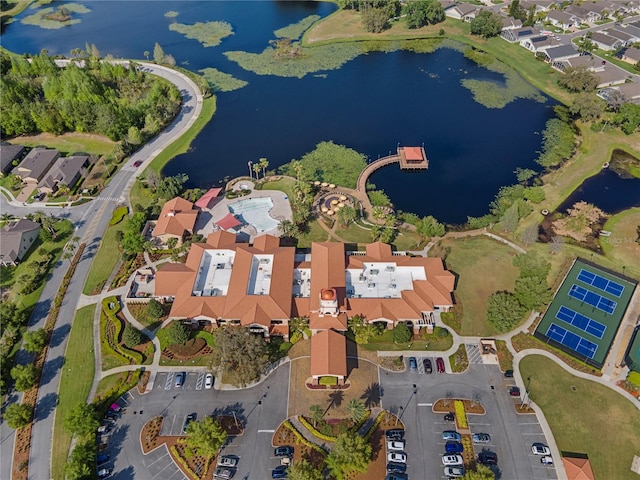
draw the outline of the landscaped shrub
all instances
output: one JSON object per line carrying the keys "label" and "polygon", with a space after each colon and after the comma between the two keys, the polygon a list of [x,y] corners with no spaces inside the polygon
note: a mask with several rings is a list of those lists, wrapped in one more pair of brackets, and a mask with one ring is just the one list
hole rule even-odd
{"label": "landscaped shrub", "polygon": [[387,412],[383,411],[378,414],[374,423],[370,429],[368,430],[364,436],[364,439],[368,441],[383,420]]}
{"label": "landscaped shrub", "polygon": [[167,330],[167,334],[170,341],[175,344],[183,344],[188,341],[190,336],[186,326],[179,321],[173,321]]}
{"label": "landscaped shrub", "polygon": [[404,343],[408,342],[411,338],[412,334],[410,330],[405,323],[400,322],[396,325],[393,330],[393,338],[394,342],[399,343]]}
{"label": "landscaped shrub", "polygon": [[457,423],[460,428],[464,429],[468,428],[468,426],[464,404],[461,400],[455,400],[455,409],[456,419]]}
{"label": "landscaped shrub", "polygon": [[637,386],[640,387],[640,373],[633,371],[631,372],[630,372],[627,378],[627,381],[632,384]]}
{"label": "landscaped shrub", "polygon": [[131,348],[141,344],[143,340],[143,337],[141,332],[129,323],[127,323],[124,330],[123,335],[123,341],[125,345],[129,348]]}
{"label": "landscaped shrub", "polygon": [[319,378],[319,382],[318,380],[319,385],[328,386],[337,385],[338,381],[337,382],[337,377],[329,376],[324,376]]}
{"label": "landscaped shrub", "polygon": [[302,339],[302,333],[298,331],[296,331],[290,336],[290,340],[291,344],[295,344],[296,343],[300,340]]}
{"label": "landscaped shrub", "polygon": [[112,217],[109,223],[110,226],[115,225],[121,222],[128,213],[128,208],[125,206],[120,206],[113,211]]}
{"label": "landscaped shrub", "polygon": [[[315,436],[323,440],[331,442],[335,442],[338,437],[331,435],[322,432],[315,428],[308,422],[304,416],[300,415],[298,419],[306,429]],[[323,424],[326,428],[329,425]]]}
{"label": "landscaped shrub", "polygon": [[300,443],[321,453],[326,454],[327,452],[319,446],[308,441],[295,427],[288,419],[282,425],[287,428],[292,431],[292,432],[296,437],[299,443]]}

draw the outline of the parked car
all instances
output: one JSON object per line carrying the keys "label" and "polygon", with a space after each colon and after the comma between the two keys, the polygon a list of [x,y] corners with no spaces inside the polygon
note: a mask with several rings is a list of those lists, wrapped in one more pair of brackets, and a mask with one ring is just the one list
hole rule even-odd
{"label": "parked car", "polygon": [[109,425],[102,425],[98,427],[97,432],[99,434],[105,434],[109,432],[111,428],[111,426]]}
{"label": "parked car", "polygon": [[110,455],[105,453],[103,453],[98,455],[97,454],[96,462],[98,466],[100,466],[108,462],[110,458]]}
{"label": "parked car", "polygon": [[392,451],[404,451],[405,446],[405,442],[403,441],[388,441],[387,444],[387,450]]}
{"label": "parked car", "polygon": [[425,373],[430,374],[431,374],[433,370],[432,367],[432,363],[430,359],[426,358],[423,360]]}
{"label": "parked car", "polygon": [[195,421],[196,417],[196,415],[197,414],[193,413],[186,416],[182,429],[182,433],[183,435],[186,434],[187,430],[188,427],[191,422]]}
{"label": "parked car", "polygon": [[112,411],[116,413],[120,413],[123,410],[121,406],[114,402],[114,403],[111,404],[110,409]]}
{"label": "parked car", "polygon": [[444,415],[444,420],[447,421],[455,421],[455,416],[454,412],[450,412]]}
{"label": "parked car", "polygon": [[442,457],[442,461],[443,465],[448,466],[463,465],[463,459],[461,455],[445,455]]}
{"label": "parked car", "polygon": [[386,467],[387,471],[387,472],[396,473],[405,473],[407,468],[407,465],[402,463],[393,462],[389,462]]}
{"label": "parked car", "polygon": [[541,443],[534,443],[532,446],[532,453],[536,455],[540,455],[547,456],[551,454],[549,447]]}
{"label": "parked car", "polygon": [[461,440],[461,436],[458,432],[454,431],[446,431],[442,432],[442,439],[445,440],[450,440],[459,441]]}
{"label": "parked car", "polygon": [[227,467],[219,467],[215,469],[213,476],[218,479],[228,480],[228,479],[232,478],[235,473],[235,469]]}
{"label": "parked car", "polygon": [[436,363],[437,373],[444,373],[445,371],[445,366],[443,358],[439,357],[436,359]]}
{"label": "parked car", "polygon": [[472,439],[473,443],[477,443],[481,444],[484,443],[488,443],[492,440],[491,439],[490,435],[486,433],[475,433],[477,434],[473,434]]}
{"label": "parked car", "polygon": [[464,448],[462,444],[460,442],[456,441],[448,441],[445,445],[445,450],[447,454],[458,454],[463,452]]}
{"label": "parked car", "polygon": [[218,466],[229,467],[236,467],[238,461],[237,457],[226,455],[224,456],[220,456],[218,459],[217,464]]}
{"label": "parked car", "polygon": [[465,472],[464,468],[460,467],[445,467],[444,470],[444,475],[451,478],[459,478],[464,476]]}
{"label": "parked car", "polygon": [[211,389],[213,385],[213,382],[214,378],[212,374],[208,374],[205,376],[204,387],[206,389]]}
{"label": "parked car", "polygon": [[174,384],[174,388],[180,388],[183,386],[186,373],[184,372],[177,372],[175,376]]}
{"label": "parked car", "polygon": [[34,201],[40,201],[44,199],[46,195],[44,192],[40,192],[34,196]]}
{"label": "parked car", "polygon": [[274,452],[274,456],[279,457],[292,457],[294,453],[294,447],[292,446],[280,446],[275,448]]}
{"label": "parked car", "polygon": [[509,394],[512,396],[520,396],[520,388],[516,386],[512,386],[511,388],[510,386]]}
{"label": "parked car", "polygon": [[119,418],[119,414],[111,410],[110,410],[105,413],[105,419],[114,420],[118,418]]}
{"label": "parked car", "polygon": [[498,461],[497,455],[493,452],[483,451],[483,452],[479,453],[477,458],[479,463],[485,465],[497,465]]}
{"label": "parked car", "polygon": [[409,476],[405,473],[394,472],[392,473],[388,473],[385,478],[385,480],[408,480]]}
{"label": "parked car", "polygon": [[287,469],[288,467],[283,465],[279,465],[272,470],[272,477],[270,478],[277,479],[285,479],[287,476]]}
{"label": "parked car", "polygon": [[112,470],[113,469],[106,469],[106,468],[98,471],[98,478],[101,479],[105,479],[111,476]]}
{"label": "parked car", "polygon": [[404,430],[402,429],[390,429],[385,431],[385,436],[387,440],[402,440],[404,437]]}
{"label": "parked car", "polygon": [[407,458],[405,453],[399,452],[391,452],[387,454],[387,461],[390,462],[406,463]]}
{"label": "parked car", "polygon": [[143,162],[142,160],[138,160],[133,163],[133,167],[136,168],[140,166]]}
{"label": "parked car", "polygon": [[553,465],[553,458],[549,455],[545,456],[544,456],[540,459],[542,464],[545,465]]}
{"label": "parked car", "polygon": [[409,357],[409,368],[411,372],[415,372],[417,369],[417,361],[415,357]]}
{"label": "parked car", "polygon": [[504,377],[507,378],[513,378],[514,374],[513,370],[509,370],[511,369],[504,371]]}

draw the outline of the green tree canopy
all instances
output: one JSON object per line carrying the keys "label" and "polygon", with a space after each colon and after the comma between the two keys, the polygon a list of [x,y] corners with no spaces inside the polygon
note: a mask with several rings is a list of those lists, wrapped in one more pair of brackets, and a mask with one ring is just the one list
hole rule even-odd
{"label": "green tree canopy", "polygon": [[547,168],[557,166],[572,156],[575,149],[575,134],[573,129],[568,123],[557,118],[553,118],[547,121],[543,135],[543,141],[540,155],[536,161],[542,166]]}
{"label": "green tree canopy", "polygon": [[442,237],[445,233],[445,226],[432,216],[426,216],[420,220],[420,222],[416,224],[417,231],[423,235],[430,237]]}
{"label": "green tree canopy", "polygon": [[25,426],[30,423],[33,415],[33,409],[30,405],[26,404],[13,403],[8,405],[4,414],[4,418],[10,428],[17,429]]}
{"label": "green tree canopy", "polygon": [[515,296],[509,292],[496,292],[489,297],[487,304],[487,321],[500,333],[506,332],[512,329],[519,323],[522,318],[523,312],[522,307]]}
{"label": "green tree canopy", "polygon": [[167,329],[167,334],[171,343],[178,344],[185,344],[189,340],[190,336],[189,332],[187,328],[183,323],[178,320],[173,321]]}
{"label": "green tree canopy", "polygon": [[444,9],[440,3],[436,0],[414,0],[407,3],[404,10],[406,23],[408,28],[413,29],[420,28],[427,25],[443,22],[446,18]]}
{"label": "green tree canopy", "polygon": [[145,312],[147,316],[154,320],[158,320],[160,318],[164,315],[164,309],[161,303],[154,299],[151,299],[145,308]]}
{"label": "green tree canopy", "polygon": [[23,392],[28,390],[35,385],[40,372],[35,364],[30,363],[26,365],[17,365],[11,369],[11,376],[15,382],[15,386],[16,390]]}
{"label": "green tree canopy", "polygon": [[369,8],[361,10],[362,24],[366,31],[372,33],[381,33],[389,27],[389,16],[382,8]]}
{"label": "green tree canopy", "polygon": [[302,460],[296,462],[287,469],[287,478],[290,480],[323,480],[324,477],[321,469],[314,467],[310,462],[305,459],[300,459]]}
{"label": "green tree canopy", "polygon": [[44,347],[46,343],[47,335],[46,331],[42,327],[41,329],[30,331],[25,332],[23,339],[23,348],[27,351],[33,353],[37,353],[41,351]]}
{"label": "green tree canopy", "polygon": [[157,189],[157,193],[160,198],[168,200],[176,197],[180,195],[184,189],[184,185],[189,179],[188,175],[184,174],[176,174],[178,175],[163,178],[159,183]]}
{"label": "green tree canopy", "polygon": [[64,426],[71,434],[80,438],[89,439],[96,431],[99,425],[98,415],[94,404],[80,403],[71,409],[64,420]]}
{"label": "green tree canopy", "polygon": [[498,36],[502,29],[502,17],[497,13],[487,10],[482,10],[470,23],[470,32],[475,35],[480,35],[485,38]]}
{"label": "green tree canopy", "polygon": [[65,480],[92,480],[95,476],[96,448],[92,440],[87,440],[76,444],[65,466]]}
{"label": "green tree canopy", "polygon": [[136,328],[132,326],[129,322],[127,322],[123,332],[122,338],[124,343],[127,347],[132,348],[136,346],[141,344],[143,340],[143,336],[141,332]]}
{"label": "green tree canopy", "polygon": [[495,474],[488,466],[477,464],[475,470],[467,470],[461,480],[495,480]]}
{"label": "green tree canopy", "polygon": [[360,473],[366,470],[371,459],[372,451],[372,447],[365,439],[354,432],[346,432],[338,436],[332,450],[326,458],[326,463],[333,476],[338,480],[344,480],[345,476],[350,473]]}
{"label": "green tree canopy", "polygon": [[545,280],[545,283],[552,265],[536,252],[532,251],[523,254],[519,254],[513,257],[512,264],[520,270],[520,276],[527,277],[536,277]]}
{"label": "green tree canopy", "polygon": [[222,445],[226,442],[227,437],[227,433],[218,422],[208,415],[202,421],[194,421],[189,424],[186,431],[186,441],[187,453],[191,455],[200,455],[209,458],[213,457],[219,450]]}
{"label": "green tree canopy", "polygon": [[412,333],[404,322],[400,322],[393,328],[393,338],[394,342],[399,343],[405,343],[412,339]]}
{"label": "green tree canopy", "polygon": [[559,76],[558,84],[563,87],[572,92],[593,92],[598,83],[598,79],[595,74],[585,67],[579,66],[581,67],[568,67],[564,70],[564,74]]}
{"label": "green tree canopy", "polygon": [[546,279],[537,277],[519,277],[516,281],[514,293],[514,296],[526,311],[537,310],[542,306],[550,302],[552,294],[550,289],[547,284]]}
{"label": "green tree canopy", "polygon": [[244,386],[256,380],[265,370],[269,361],[267,345],[263,337],[253,334],[245,327],[226,326],[216,329],[214,333],[215,345],[212,364],[223,370],[223,375],[227,375],[233,385]]}
{"label": "green tree canopy", "polygon": [[364,419],[367,413],[367,409],[363,401],[359,399],[354,398],[349,401],[346,408],[348,416],[356,423]]}

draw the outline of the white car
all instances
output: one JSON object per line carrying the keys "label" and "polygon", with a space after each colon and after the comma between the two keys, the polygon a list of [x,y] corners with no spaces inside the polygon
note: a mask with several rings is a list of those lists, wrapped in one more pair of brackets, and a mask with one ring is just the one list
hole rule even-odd
{"label": "white car", "polygon": [[534,443],[532,446],[532,453],[535,455],[540,455],[547,456],[551,454],[549,447],[541,443]]}
{"label": "white car", "polygon": [[442,457],[442,461],[443,465],[447,466],[451,466],[462,465],[463,463],[463,459],[461,455],[445,455]]}
{"label": "white car", "polygon": [[541,463],[544,465],[553,465],[553,459],[552,457],[547,455],[548,456],[545,456],[541,457]]}
{"label": "white car", "polygon": [[213,385],[213,379],[214,381],[213,375],[209,373],[205,376],[204,387],[206,389],[211,389]]}
{"label": "white car", "polygon": [[460,467],[445,467],[444,470],[444,474],[446,477],[455,478],[463,477],[465,475],[465,471],[464,468]]}
{"label": "white car", "polygon": [[405,442],[403,441],[391,441],[387,442],[387,450],[392,451],[404,451],[405,446]]}
{"label": "white car", "polygon": [[217,465],[223,467],[234,467],[237,465],[238,461],[239,460],[235,457],[231,456],[220,456],[217,461]]}
{"label": "white car", "polygon": [[473,443],[488,443],[492,440],[491,439],[490,435],[486,433],[475,433],[477,434],[473,434],[472,439]]}
{"label": "white car", "polygon": [[398,452],[389,452],[387,456],[387,461],[389,462],[406,463],[407,458],[406,454]]}

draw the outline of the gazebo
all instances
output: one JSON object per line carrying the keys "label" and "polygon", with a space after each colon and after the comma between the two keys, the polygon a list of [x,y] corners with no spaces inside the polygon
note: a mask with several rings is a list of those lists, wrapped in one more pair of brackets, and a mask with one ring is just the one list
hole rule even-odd
{"label": "gazebo", "polygon": [[242,225],[242,222],[237,219],[232,213],[228,213],[225,217],[214,223],[222,229],[225,230],[235,229],[237,227]]}

